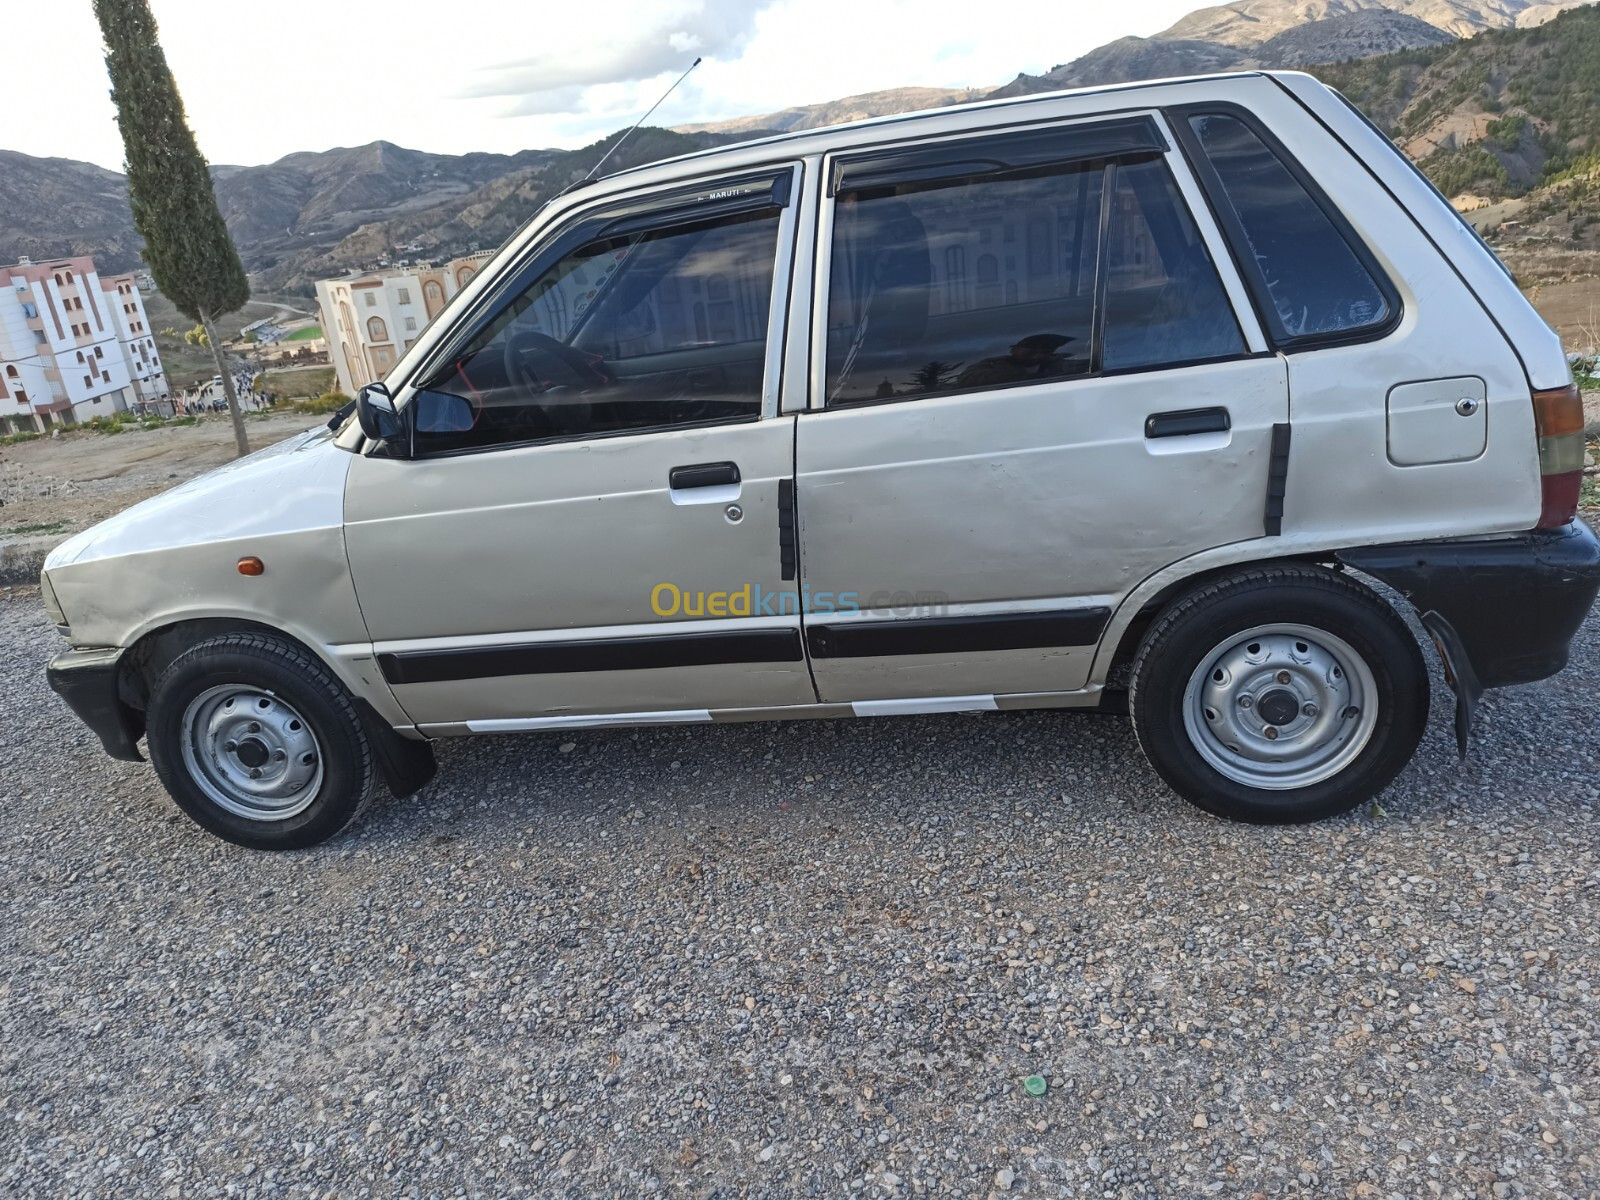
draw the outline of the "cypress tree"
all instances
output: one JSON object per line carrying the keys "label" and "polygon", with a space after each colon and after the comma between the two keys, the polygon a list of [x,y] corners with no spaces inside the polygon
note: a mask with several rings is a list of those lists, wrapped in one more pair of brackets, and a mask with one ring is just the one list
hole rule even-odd
{"label": "cypress tree", "polygon": [[124,147],[131,206],[136,228],[145,241],[144,256],[157,287],[185,315],[205,328],[227,399],[239,455],[250,452],[239,404],[214,321],[244,306],[250,294],[247,278],[217,204],[208,166],[187,123],[183,103],[159,42],[156,24],[146,0],[92,0],[105,42],[105,57]]}

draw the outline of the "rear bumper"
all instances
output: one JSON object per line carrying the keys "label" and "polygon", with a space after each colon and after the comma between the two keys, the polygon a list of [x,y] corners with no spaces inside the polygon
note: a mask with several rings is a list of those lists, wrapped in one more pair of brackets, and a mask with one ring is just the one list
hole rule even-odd
{"label": "rear bumper", "polygon": [[71,650],[58,655],[47,667],[47,681],[73,711],[99,738],[105,750],[111,757],[131,761],[144,761],[136,743],[144,731],[144,715],[121,700],[118,687],[118,667],[123,651],[119,649]]}
{"label": "rear bumper", "polygon": [[1600,592],[1600,538],[1582,521],[1577,519],[1561,530],[1539,531],[1480,541],[1425,543],[1340,550],[1338,560],[1397,589],[1417,608],[1436,637],[1441,623],[1454,634],[1482,689],[1531,682],[1553,676],[1566,666],[1571,641]]}

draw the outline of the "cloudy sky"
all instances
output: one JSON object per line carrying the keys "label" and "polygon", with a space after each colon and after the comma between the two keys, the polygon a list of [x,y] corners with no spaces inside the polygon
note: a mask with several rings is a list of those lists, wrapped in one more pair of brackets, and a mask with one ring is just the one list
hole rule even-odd
{"label": "cloudy sky", "polygon": [[[752,114],[889,87],[999,85],[1020,71],[1039,72],[1122,35],[1157,33],[1202,0],[769,0],[280,0],[256,5],[211,0],[150,0],[202,151],[215,163],[258,164],[290,153],[385,140],[438,153],[580,145],[633,121],[698,54],[705,61],[651,121],[668,126]],[[13,50],[0,73],[9,102],[0,108],[0,148],[121,167],[122,154],[90,0],[5,0],[4,40]]]}

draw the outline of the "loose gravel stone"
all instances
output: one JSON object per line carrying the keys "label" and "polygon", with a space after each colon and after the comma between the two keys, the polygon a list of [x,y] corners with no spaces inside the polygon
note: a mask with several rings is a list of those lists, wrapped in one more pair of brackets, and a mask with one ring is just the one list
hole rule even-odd
{"label": "loose gravel stone", "polygon": [[1561,677],[1488,696],[1471,758],[1456,761],[1442,680],[1428,739],[1381,807],[1309,827],[1263,828],[1221,823],[1171,797],[1143,762],[1125,721],[1057,713],[605,731],[445,743],[439,780],[411,801],[381,801],[355,833],[312,851],[267,856],[210,838],[175,810],[147,766],[112,762],[45,686],[42,666],[59,645],[34,596],[0,602],[0,669],[11,686],[0,742],[0,1193],[9,1196],[293,1197],[904,1196],[1285,1197],[1593,1197],[1600,1188],[1600,775],[1595,760],[1600,623],[1589,620]]}

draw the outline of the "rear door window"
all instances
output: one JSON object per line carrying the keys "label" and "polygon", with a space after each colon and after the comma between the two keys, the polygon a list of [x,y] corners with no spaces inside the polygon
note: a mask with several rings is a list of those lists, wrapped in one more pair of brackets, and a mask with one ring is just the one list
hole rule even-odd
{"label": "rear door window", "polygon": [[1090,371],[1103,170],[1083,166],[1020,178],[961,179],[893,186],[840,196],[836,206],[828,326],[828,395],[830,403],[909,396],[956,388],[986,387],[1086,374]]}
{"label": "rear door window", "polygon": [[[1144,152],[1109,161],[1103,157],[962,175],[934,165],[926,178],[846,185],[836,197],[826,330],[826,394],[829,405],[1011,386],[1240,355],[1246,348],[1217,272],[1160,154]],[[952,154],[981,165],[986,143],[976,141]],[[1076,130],[1056,134],[1064,158],[1070,158]]]}
{"label": "rear door window", "polygon": [[1200,151],[1213,170],[1224,211],[1223,222],[1240,242],[1248,275],[1252,263],[1274,338],[1284,344],[1308,339],[1343,338],[1386,326],[1396,314],[1398,302],[1375,266],[1340,227],[1333,213],[1309,191],[1283,159],[1241,118],[1228,113],[1192,113],[1187,117]]}
{"label": "rear door window", "polygon": [[1166,165],[1157,159],[1117,167],[1107,248],[1107,279],[1103,356],[1105,371],[1158,367],[1239,355],[1245,351],[1242,335],[1213,261]]}

